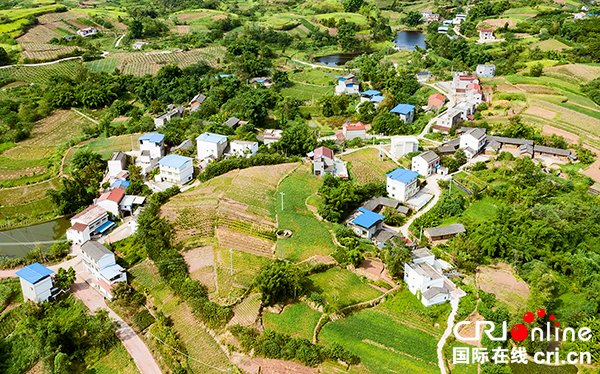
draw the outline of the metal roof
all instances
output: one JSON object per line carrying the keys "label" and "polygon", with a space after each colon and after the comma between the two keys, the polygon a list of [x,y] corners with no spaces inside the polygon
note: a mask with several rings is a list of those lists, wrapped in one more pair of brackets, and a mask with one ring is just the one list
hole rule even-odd
{"label": "metal roof", "polygon": [[218,134],[210,133],[206,133],[200,134],[196,139],[197,141],[201,141],[213,143],[219,143],[223,141],[223,140],[227,141],[227,136],[222,135]]}
{"label": "metal roof", "polygon": [[386,177],[404,183],[408,183],[418,178],[418,173],[411,170],[401,168],[397,168],[399,169],[396,169],[390,173],[386,174]]}
{"label": "metal roof", "polygon": [[427,151],[422,153],[415,157],[420,157],[428,163],[428,164],[434,162],[435,160],[439,160],[439,157],[435,152],[431,151]]}
{"label": "metal roof", "polygon": [[156,133],[148,133],[143,135],[137,140],[141,142],[141,141],[146,140],[152,143],[159,143],[163,141],[164,139],[164,134]]}
{"label": "metal roof", "polygon": [[81,247],[81,251],[85,254],[90,258],[97,262],[103,257],[108,254],[109,255],[113,253],[110,250],[101,244],[95,241],[86,241]]}
{"label": "metal roof", "polygon": [[32,284],[33,284],[54,273],[53,271],[40,264],[36,262],[21,269],[15,273],[19,277],[23,279]]}
{"label": "metal roof", "polygon": [[402,114],[405,115],[409,113],[414,111],[415,107],[414,105],[406,104],[399,104],[391,110],[389,111],[392,113]]}
{"label": "metal roof", "polygon": [[188,162],[193,160],[192,158],[174,154],[170,154],[160,159],[158,163],[159,165],[164,166],[176,168],[180,169],[181,168]]}
{"label": "metal roof", "polygon": [[429,228],[425,230],[431,237],[443,236],[448,235],[454,235],[466,232],[466,231],[463,225],[459,223],[451,224],[447,226],[444,226]]}
{"label": "metal roof", "polygon": [[232,127],[238,124],[240,121],[241,120],[236,117],[230,117],[225,123],[226,126]]}
{"label": "metal roof", "polygon": [[361,93],[362,96],[373,96],[380,95],[381,93],[380,91],[374,90],[368,90]]}
{"label": "metal roof", "polygon": [[369,210],[363,208],[359,208],[358,211],[363,213],[352,220],[352,224],[353,223],[357,225],[368,229],[374,225],[381,220],[385,219],[385,216],[376,213]]}
{"label": "metal roof", "polygon": [[121,161],[124,159],[126,159],[126,154],[123,152],[119,151],[117,152],[113,152],[112,156],[111,157],[110,161]]}

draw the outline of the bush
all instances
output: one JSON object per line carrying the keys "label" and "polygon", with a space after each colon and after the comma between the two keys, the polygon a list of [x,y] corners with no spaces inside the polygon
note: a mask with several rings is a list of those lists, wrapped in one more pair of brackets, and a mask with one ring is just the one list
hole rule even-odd
{"label": "bush", "polygon": [[131,320],[133,325],[136,330],[136,331],[141,332],[148,328],[149,326],[155,322],[155,318],[145,309],[135,314],[134,314]]}

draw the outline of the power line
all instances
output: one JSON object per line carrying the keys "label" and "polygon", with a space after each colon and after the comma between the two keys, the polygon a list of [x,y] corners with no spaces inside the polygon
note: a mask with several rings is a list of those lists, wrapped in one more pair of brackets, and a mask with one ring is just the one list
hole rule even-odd
{"label": "power line", "polygon": [[183,355],[192,360],[204,365],[212,368],[219,371],[224,372],[231,373],[231,369],[230,368],[226,370],[211,365],[203,362],[192,357],[180,351],[175,348],[170,346],[159,338],[153,334],[149,331],[148,330],[148,334],[152,336],[163,344],[175,351]]}

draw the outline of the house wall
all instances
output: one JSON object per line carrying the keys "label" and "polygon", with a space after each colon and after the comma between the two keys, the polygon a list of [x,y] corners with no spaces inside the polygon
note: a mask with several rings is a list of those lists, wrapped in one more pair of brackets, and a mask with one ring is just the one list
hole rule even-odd
{"label": "house wall", "polygon": [[102,207],[113,214],[114,216],[119,217],[120,215],[120,208],[119,204],[113,201],[107,199],[100,201],[96,202],[96,206],[97,205]]}
{"label": "house wall", "polygon": [[233,142],[232,142],[230,146],[231,148],[231,153],[239,156],[248,158],[255,155],[258,151],[258,143],[254,143],[249,145],[247,144],[241,144]]}
{"label": "house wall", "polygon": [[418,142],[410,141],[394,141],[394,138],[392,138],[392,143],[391,150],[393,155],[398,158],[403,156],[409,153],[418,151]]}
{"label": "house wall", "polygon": [[366,131],[364,130],[348,130],[344,129],[343,131],[344,135],[347,140],[351,140],[355,138],[365,139],[366,137]]}
{"label": "house wall", "polygon": [[430,299],[425,299],[423,296],[421,299],[422,304],[427,307],[434,305],[443,303],[448,300],[450,299],[450,294],[439,294]]}
{"label": "house wall", "polygon": [[20,278],[20,282],[22,290],[23,295],[25,300],[31,300],[35,302],[43,302],[47,300],[51,295],[51,290],[53,287],[52,279],[49,275],[44,278],[34,284],[33,284],[22,278]]}
{"label": "house wall", "polygon": [[69,229],[66,233],[68,241],[72,241],[75,245],[76,244],[80,245],[91,239],[90,237],[90,233],[89,228],[86,228],[83,232],[79,232],[74,230]]}
{"label": "house wall", "polygon": [[193,160],[187,161],[182,168],[177,168],[171,167],[164,165],[160,165],[160,175],[162,179],[175,184],[182,185],[187,183],[192,180],[193,176]]}
{"label": "house wall", "polygon": [[219,143],[214,143],[197,140],[198,158],[201,160],[211,155],[215,157],[218,161],[222,157],[224,150],[227,145],[227,141],[225,140]]}
{"label": "house wall", "polygon": [[162,141],[160,144],[154,143],[152,143],[146,140],[143,140],[140,144],[140,151],[147,150],[150,152],[150,157],[153,158],[162,158],[164,155],[164,144]]}
{"label": "house wall", "polygon": [[[94,229],[98,227],[108,221],[108,213],[105,213],[89,224],[88,224],[88,228],[90,233],[94,231]],[[83,221],[80,219],[71,219],[71,225],[73,225],[76,223],[80,223],[87,224],[87,223]]]}
{"label": "house wall", "polygon": [[123,158],[123,161],[116,160],[110,161],[108,161],[108,165],[109,175],[112,177],[116,177],[121,171],[125,170],[126,166],[126,158]]}
{"label": "house wall", "polygon": [[402,202],[404,202],[409,199],[413,196],[418,192],[417,178],[407,184],[388,178],[387,179],[387,184],[386,189],[388,193],[392,198]]}
{"label": "house wall", "polygon": [[411,111],[405,115],[403,114],[398,114],[398,115],[402,121],[403,120],[406,124],[410,124],[413,122],[414,118],[414,111]]}

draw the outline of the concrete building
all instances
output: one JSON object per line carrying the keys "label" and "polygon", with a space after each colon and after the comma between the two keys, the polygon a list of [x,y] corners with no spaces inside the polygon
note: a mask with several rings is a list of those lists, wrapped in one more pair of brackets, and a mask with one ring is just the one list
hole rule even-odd
{"label": "concrete building", "polygon": [[416,195],[419,190],[418,183],[418,173],[407,169],[398,168],[390,173],[386,174],[386,190],[389,196],[401,202],[405,202],[415,195]]}
{"label": "concrete building", "polygon": [[227,140],[227,136],[211,133],[204,133],[199,135],[196,139],[197,143],[197,151],[199,160],[203,160],[211,158],[215,161],[220,160],[228,143]]}
{"label": "concrete building", "polygon": [[460,136],[460,148],[464,150],[466,155],[468,159],[470,159],[483,150],[485,146],[487,141],[486,130],[482,128],[473,128],[466,132]]}
{"label": "concrete building", "polygon": [[355,214],[351,218],[347,224],[347,226],[353,230],[357,235],[364,238],[371,239],[375,234],[377,232],[382,229],[383,222],[384,216],[366,209],[364,208],[359,208]]}
{"label": "concrete building", "polygon": [[365,125],[360,122],[353,124],[348,123],[344,123],[343,128],[343,134],[346,140],[350,141],[355,138],[366,139],[366,129]]}
{"label": "concrete building", "polygon": [[459,298],[466,295],[463,291],[459,289],[447,278],[443,274],[443,270],[452,266],[436,259],[434,255],[426,248],[414,250],[411,255],[412,261],[404,264],[404,280],[410,292],[418,296],[425,307],[442,303],[453,298]]}
{"label": "concrete building", "polygon": [[84,269],[87,273],[92,275],[94,279],[97,283],[92,285],[102,294],[109,299],[113,298],[111,290],[114,285],[119,282],[127,282],[126,270],[116,263],[114,253],[99,243],[94,241],[88,241],[81,246],[81,256]]}
{"label": "concrete building", "polygon": [[577,160],[577,156],[568,150],[538,145],[533,146],[534,153],[534,157],[537,156],[548,157],[553,157],[559,159],[563,161],[567,161],[571,160],[573,161]]}
{"label": "concrete building", "polygon": [[143,42],[139,41],[140,42],[136,42],[132,45],[132,49],[137,50],[141,50],[144,45],[148,45],[148,43],[147,42]]}
{"label": "concrete building", "polygon": [[235,117],[231,117],[224,123],[225,125],[231,128],[235,128],[241,124],[241,120],[239,118]]}
{"label": "concrete building", "polygon": [[125,195],[125,190],[120,188],[113,188],[111,191],[103,193],[98,199],[95,204],[103,208],[117,218],[121,216],[120,205],[122,200]]}
{"label": "concrete building", "polygon": [[406,124],[410,124],[413,122],[414,118],[414,111],[415,107],[414,105],[406,104],[399,104],[389,111],[399,116],[401,120],[403,120]]}
{"label": "concrete building", "polygon": [[457,110],[453,109],[449,109],[437,118],[436,124],[433,127],[433,132],[440,132],[445,133],[449,132],[452,128],[457,126],[458,122],[461,118],[461,112]]}
{"label": "concrete building", "polygon": [[354,74],[349,74],[339,78],[338,83],[335,88],[335,94],[338,95],[346,94],[349,95],[359,94],[360,90],[360,86],[358,81]]}
{"label": "concrete building", "polygon": [[466,231],[463,225],[459,223],[455,224],[452,224],[445,226],[436,227],[424,229],[424,233],[427,238],[433,241],[443,240],[451,238],[459,234],[467,232]]}
{"label": "concrete building", "polygon": [[193,179],[193,158],[183,156],[174,154],[171,154],[164,157],[158,162],[160,173],[156,177],[158,182],[166,182],[180,186],[185,185]]}
{"label": "concrete building", "polygon": [[416,172],[425,177],[428,177],[433,174],[436,173],[437,169],[440,165],[440,158],[435,152],[431,151],[426,151],[417,156],[413,157],[412,162],[411,170]]}
{"label": "concrete building", "polygon": [[67,239],[75,244],[81,244],[95,237],[102,236],[115,226],[114,222],[108,221],[108,214],[107,210],[97,205],[90,205],[89,207],[71,218],[71,228],[66,232]]}
{"label": "concrete building", "polygon": [[53,271],[36,262],[21,269],[15,273],[19,278],[23,296],[25,301],[30,300],[36,303],[48,301],[47,300],[52,296],[56,295],[58,290],[55,289],[51,275]]}
{"label": "concrete building", "polygon": [[476,72],[477,76],[480,77],[494,77],[495,75],[495,65],[491,64],[479,64],[481,65],[477,65]]}
{"label": "concrete building", "polygon": [[166,112],[154,118],[155,128],[157,129],[163,126],[169,121],[174,118],[181,118],[184,111],[184,107],[180,106],[176,107],[174,107]]}
{"label": "concrete building", "polygon": [[443,95],[438,93],[431,95],[428,99],[428,108],[431,110],[437,111],[441,109],[444,105],[447,98]]}
{"label": "concrete building", "polygon": [[118,151],[120,152],[114,152],[108,162],[108,172],[110,177],[116,177],[121,172],[127,170],[127,156],[124,152]]}
{"label": "concrete building", "polygon": [[283,131],[278,129],[265,129],[263,133],[263,140],[264,144],[270,147],[270,145],[274,143],[279,141],[281,139]]}
{"label": "concrete building", "polygon": [[165,155],[164,134],[156,133],[148,133],[141,136],[138,140],[140,148],[142,154],[141,158],[156,159],[160,159]]}
{"label": "concrete building", "polygon": [[239,157],[244,157],[248,158],[253,156],[257,154],[259,146],[258,147],[258,142],[252,141],[233,140],[230,144],[230,153]]}
{"label": "concrete building", "polygon": [[394,157],[399,158],[409,153],[418,152],[419,143],[418,139],[414,136],[392,136],[391,139],[391,153]]}
{"label": "concrete building", "polygon": [[91,36],[97,34],[98,30],[94,27],[86,27],[88,28],[83,28],[78,30],[76,33],[81,36],[84,37]]}
{"label": "concrete building", "polygon": [[448,30],[448,27],[446,26],[441,26],[437,28],[438,33],[444,34],[447,34]]}
{"label": "concrete building", "polygon": [[493,30],[489,29],[481,29],[479,32],[479,40],[484,41],[496,40],[494,35]]}
{"label": "concrete building", "polygon": [[312,152],[313,164],[313,171],[314,175],[321,176],[327,174],[333,175],[334,171],[334,160],[333,151],[330,149],[322,146],[317,148]]}

